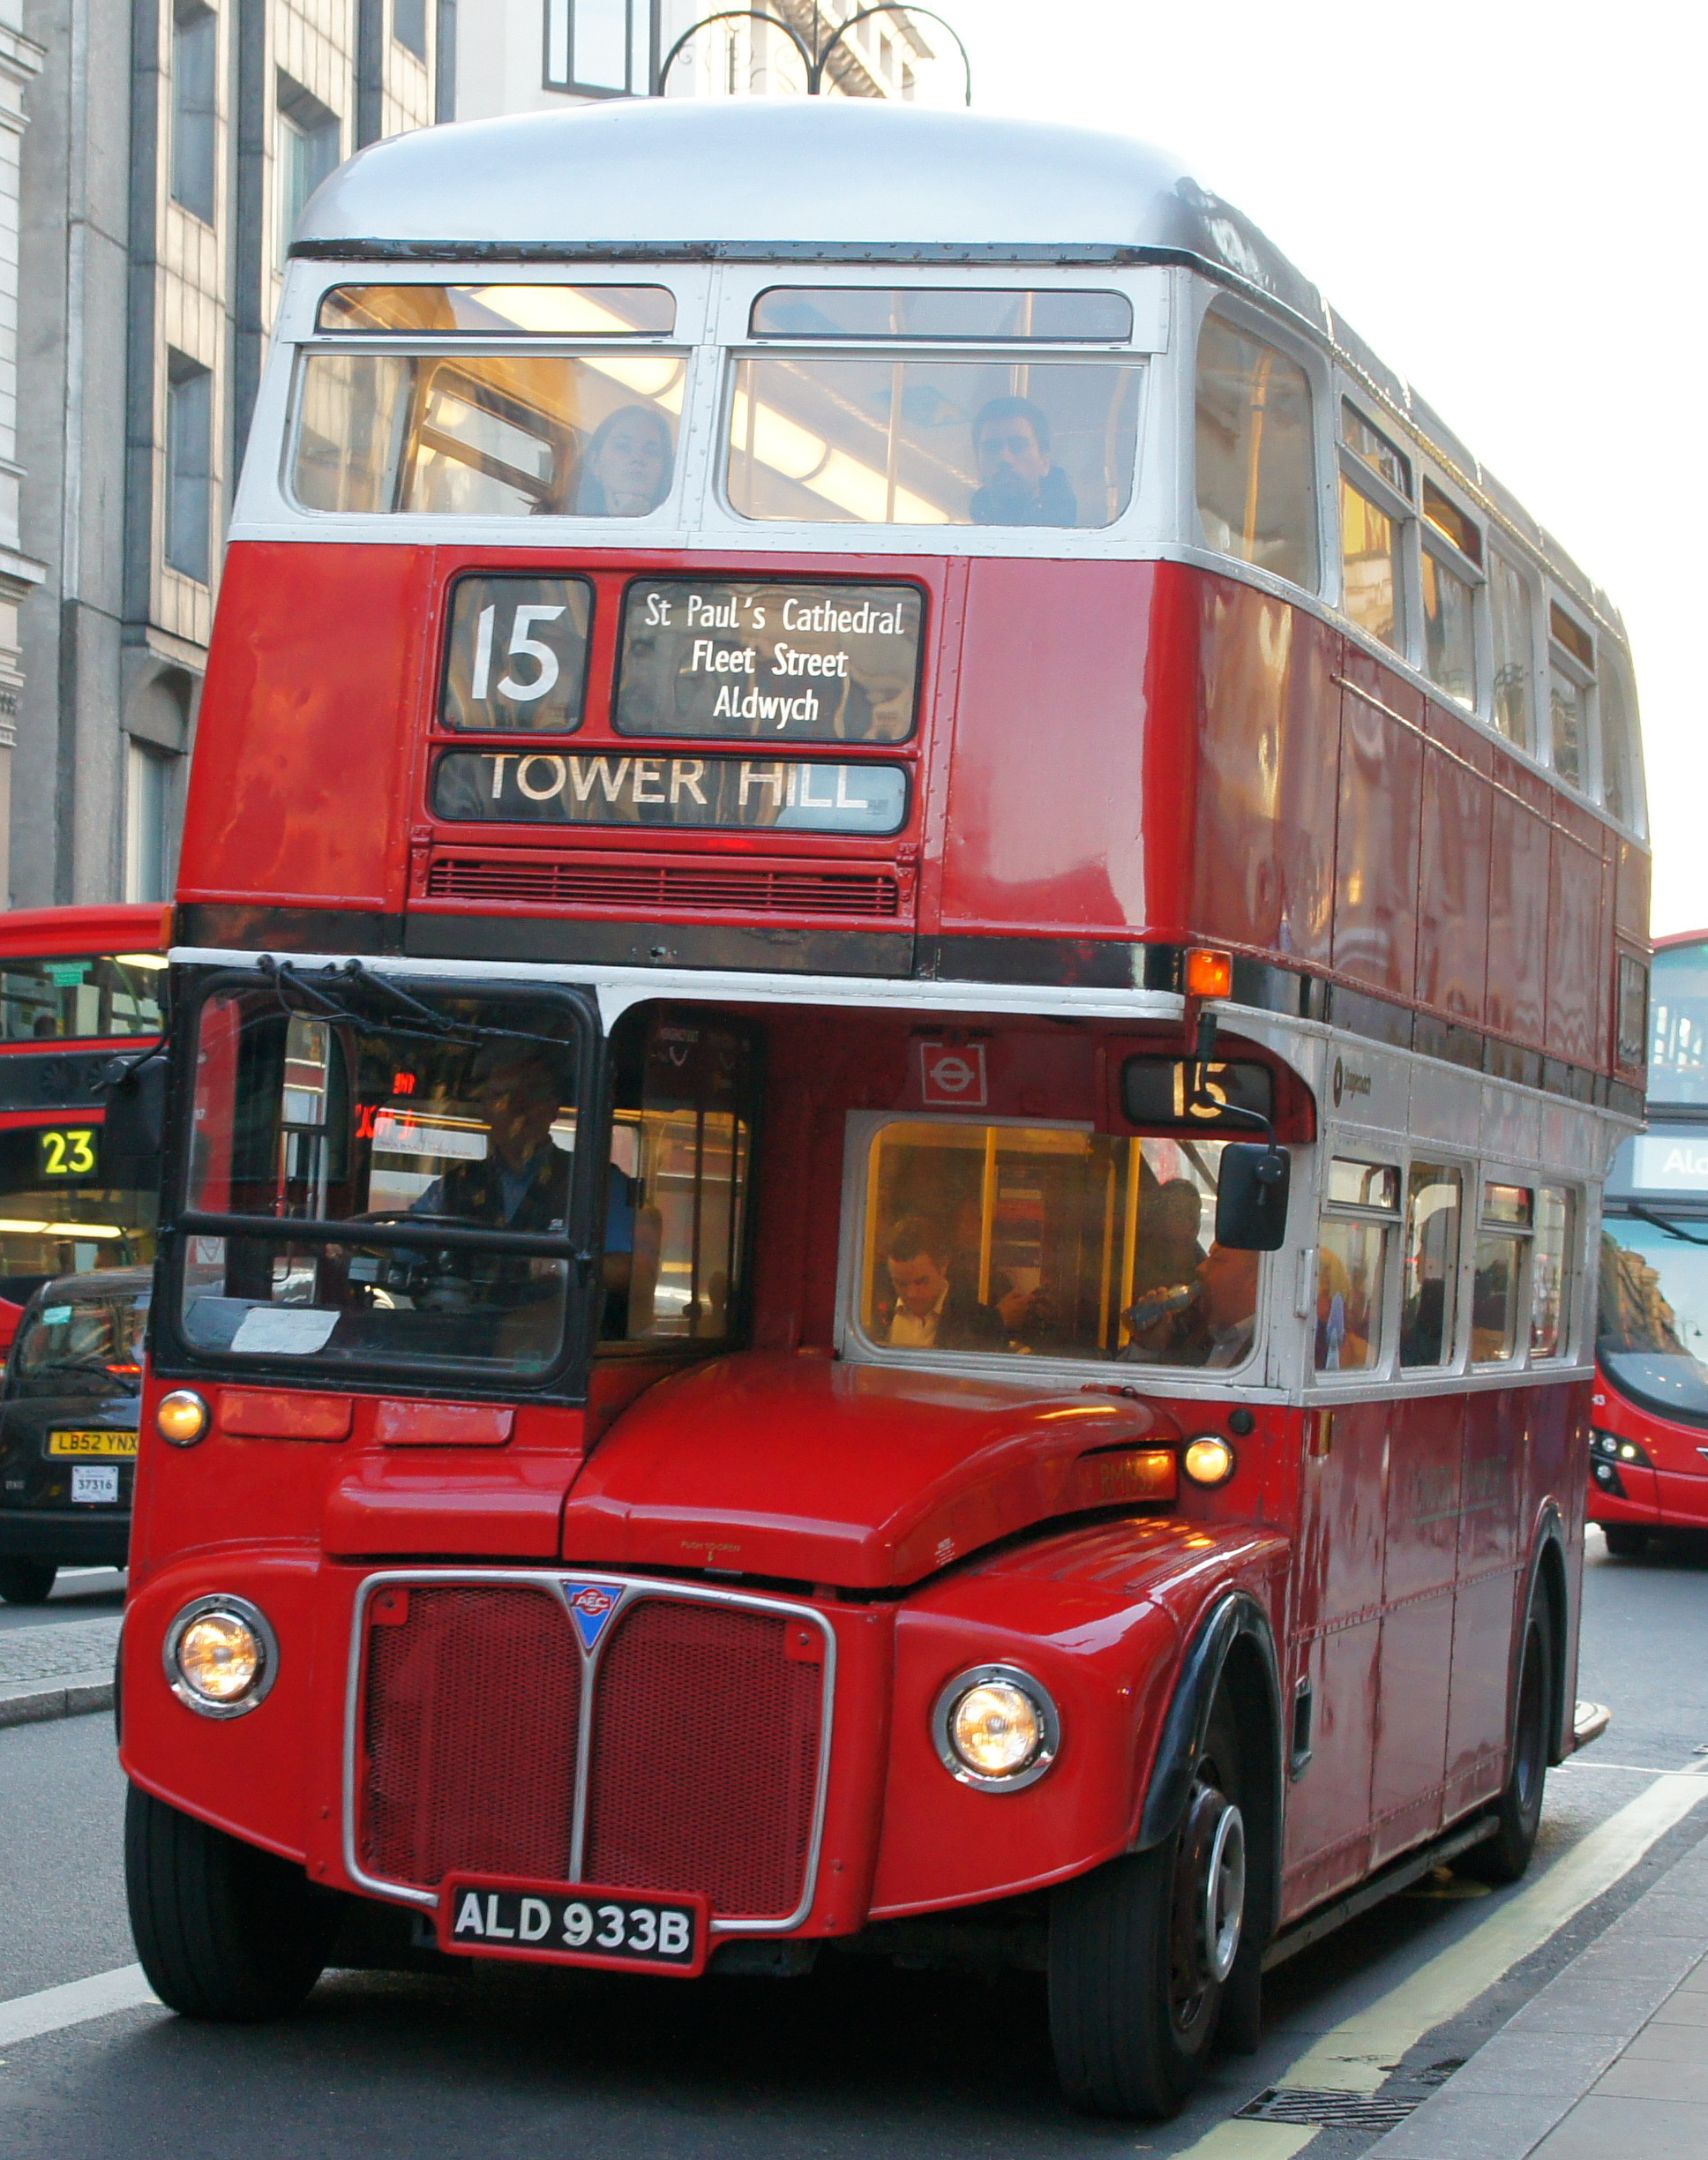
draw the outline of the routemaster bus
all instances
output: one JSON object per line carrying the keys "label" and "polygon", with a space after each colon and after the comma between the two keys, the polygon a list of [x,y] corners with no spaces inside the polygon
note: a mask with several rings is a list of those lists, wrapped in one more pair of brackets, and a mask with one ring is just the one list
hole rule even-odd
{"label": "routemaster bus", "polygon": [[1600,1254],[1596,1388],[1593,1403],[1589,1518],[1600,1526],[1614,1556],[1637,1557],[1658,1529],[1708,1530],[1708,933],[1689,933],[1658,940],[1652,979],[1648,1061],[1648,1130],[1622,1144],[1608,1174]]}
{"label": "routemaster bus", "polygon": [[162,910],[157,905],[113,905],[0,911],[0,1298],[17,1307],[49,1277],[152,1261],[158,1166],[106,1162],[102,1143],[107,1108],[106,1076],[114,1058],[159,1041],[167,964],[162,947]]}
{"label": "routemaster bus", "polygon": [[425,131],[363,151],[317,195],[294,244],[238,495],[190,790],[175,932],[167,1156],[121,1692],[131,1915],[150,1984],[181,2013],[240,2021],[290,2009],[328,1964],[501,1958],[658,1974],[798,1973],[839,1951],[1009,1959],[1041,1973],[1065,2092],[1112,2115],[1172,2110],[1222,2042],[1255,2044],[1262,1971],[1359,1904],[1448,1860],[1509,1880],[1528,1862],[1548,1766],[1571,1749],[1602,1171],[1642,1109],[1647,864],[1629,657],[1612,604],[1250,222],[1126,139],[885,106],[677,101]]}

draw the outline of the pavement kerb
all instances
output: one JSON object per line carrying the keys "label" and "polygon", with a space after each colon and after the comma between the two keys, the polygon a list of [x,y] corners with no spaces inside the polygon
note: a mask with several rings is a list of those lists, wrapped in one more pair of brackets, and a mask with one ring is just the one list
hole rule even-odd
{"label": "pavement kerb", "polygon": [[[1611,1924],[1482,2044],[1460,2069],[1395,2129],[1367,2150],[1363,2160],[1524,2160],[1592,2090],[1708,1953],[1708,1856],[1695,1848],[1684,1854]],[[1687,1906],[1695,1909],[1695,1925],[1680,1925]]]}
{"label": "pavement kerb", "polygon": [[24,1725],[110,1710],[114,1700],[114,1684],[109,1673],[97,1672],[82,1675],[72,1675],[39,1684],[0,1685],[0,1729]]}

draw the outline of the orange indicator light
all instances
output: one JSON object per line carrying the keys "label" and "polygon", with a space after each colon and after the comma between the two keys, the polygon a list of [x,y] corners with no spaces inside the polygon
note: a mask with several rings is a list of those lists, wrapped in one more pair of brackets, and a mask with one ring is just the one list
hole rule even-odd
{"label": "orange indicator light", "polygon": [[1186,950],[1185,986],[1187,996],[1198,999],[1231,997],[1232,988],[1232,956],[1221,949],[1192,947]]}

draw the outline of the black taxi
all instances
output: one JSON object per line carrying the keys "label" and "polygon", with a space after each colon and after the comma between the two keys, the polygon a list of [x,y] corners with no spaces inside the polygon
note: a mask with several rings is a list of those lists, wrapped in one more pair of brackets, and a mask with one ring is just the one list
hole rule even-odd
{"label": "black taxi", "polygon": [[18,1327],[0,1389],[0,1598],[24,1605],[45,1601],[62,1564],[125,1564],[139,1413],[143,1341],[153,1271],[133,1267],[55,1279],[35,1291]]}

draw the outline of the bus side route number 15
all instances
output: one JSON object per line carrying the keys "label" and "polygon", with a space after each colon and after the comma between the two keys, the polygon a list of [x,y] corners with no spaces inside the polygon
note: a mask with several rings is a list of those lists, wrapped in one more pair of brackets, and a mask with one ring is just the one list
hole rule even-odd
{"label": "bus side route number 15", "polygon": [[94,1128],[48,1129],[38,1131],[38,1173],[45,1180],[70,1180],[92,1177],[98,1172],[97,1135]]}

